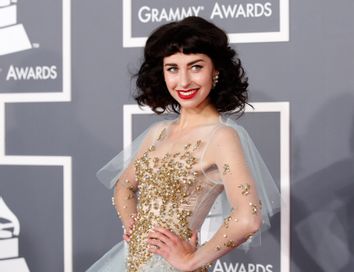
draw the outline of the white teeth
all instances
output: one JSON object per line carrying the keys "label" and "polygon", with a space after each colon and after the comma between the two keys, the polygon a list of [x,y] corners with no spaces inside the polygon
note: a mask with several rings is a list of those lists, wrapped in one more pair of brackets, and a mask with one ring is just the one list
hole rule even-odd
{"label": "white teeth", "polygon": [[180,91],[181,94],[187,96],[197,91],[195,90],[191,90],[193,91],[186,91],[188,92],[182,91]]}

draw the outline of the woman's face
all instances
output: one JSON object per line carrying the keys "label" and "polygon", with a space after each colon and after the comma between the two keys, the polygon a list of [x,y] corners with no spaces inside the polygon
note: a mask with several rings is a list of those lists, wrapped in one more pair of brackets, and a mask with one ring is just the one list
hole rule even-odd
{"label": "woman's face", "polygon": [[189,109],[202,107],[209,104],[208,96],[212,88],[212,79],[217,73],[211,60],[206,54],[184,54],[179,52],[164,58],[163,63],[164,78],[168,89],[172,97],[180,104],[181,108]]}

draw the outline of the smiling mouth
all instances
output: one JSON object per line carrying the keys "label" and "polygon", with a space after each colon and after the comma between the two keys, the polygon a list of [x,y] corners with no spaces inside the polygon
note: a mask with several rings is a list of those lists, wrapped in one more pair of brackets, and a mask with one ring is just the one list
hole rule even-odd
{"label": "smiling mouth", "polygon": [[199,89],[191,89],[187,90],[177,90],[177,93],[180,98],[185,99],[189,99],[193,98],[196,94],[198,90]]}

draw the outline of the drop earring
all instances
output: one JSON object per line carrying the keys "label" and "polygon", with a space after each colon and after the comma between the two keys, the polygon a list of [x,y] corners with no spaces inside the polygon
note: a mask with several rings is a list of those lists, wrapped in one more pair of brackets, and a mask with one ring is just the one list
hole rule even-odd
{"label": "drop earring", "polygon": [[213,76],[212,83],[212,87],[215,88],[218,82],[219,77],[219,73],[217,73]]}

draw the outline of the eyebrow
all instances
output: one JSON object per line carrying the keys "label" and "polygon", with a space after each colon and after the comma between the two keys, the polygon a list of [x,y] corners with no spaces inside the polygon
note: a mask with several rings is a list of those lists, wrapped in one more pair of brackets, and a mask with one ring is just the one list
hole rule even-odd
{"label": "eyebrow", "polygon": [[[200,61],[204,62],[204,60],[202,59],[199,59],[192,61],[188,63],[187,62],[187,66],[190,66],[198,62],[202,62]],[[177,64],[173,63],[168,63],[164,64],[164,66],[177,66]]]}

